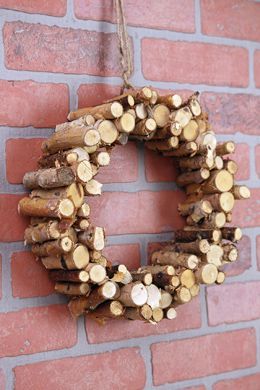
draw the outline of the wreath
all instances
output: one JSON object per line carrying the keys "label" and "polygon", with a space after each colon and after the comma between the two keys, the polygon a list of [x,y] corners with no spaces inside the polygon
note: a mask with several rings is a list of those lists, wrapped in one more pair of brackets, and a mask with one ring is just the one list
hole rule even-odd
{"label": "wreath", "polygon": [[[133,320],[141,320],[157,323],[164,318],[175,319],[177,306],[188,302],[199,293],[200,284],[224,283],[223,265],[236,260],[239,254],[235,244],[243,236],[239,227],[224,226],[230,222],[235,200],[249,198],[250,194],[248,187],[234,184],[234,175],[237,170],[237,164],[226,156],[236,149],[233,141],[217,144],[214,132],[210,127],[207,114],[202,111],[197,92],[184,102],[178,94],[161,96],[153,88],[145,87],[139,90],[133,89],[98,106],[80,109],[67,115],[69,122],[57,125],[54,133],[42,145],[43,154],[39,161],[39,170],[24,174],[23,185],[32,192],[19,202],[19,212],[31,217],[30,225],[25,231],[25,244],[32,244],[32,251],[47,269],[51,278],[55,283],[55,291],[70,296],[69,308],[74,317],[86,313],[99,320],[122,317]],[[175,231],[174,239],[152,254],[151,265],[142,266],[135,271],[129,271],[124,264],[115,264],[102,253],[105,243],[105,229],[91,224],[88,196],[100,196],[102,184],[95,179],[98,170],[109,164],[111,151],[115,145],[125,145],[130,137],[145,142],[146,147],[173,159],[179,171],[176,184],[184,188],[187,199],[177,207],[180,215],[185,218],[186,225],[183,229]]]}

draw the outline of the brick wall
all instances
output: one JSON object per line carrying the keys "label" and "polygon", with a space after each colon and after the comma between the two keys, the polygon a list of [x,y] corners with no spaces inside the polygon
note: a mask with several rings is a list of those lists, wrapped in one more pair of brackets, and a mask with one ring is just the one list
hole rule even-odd
{"label": "brick wall", "polygon": [[[53,295],[53,287],[45,272],[23,245],[23,231],[27,222],[16,214],[17,203],[24,193],[21,183],[24,172],[35,168],[42,139],[50,135],[55,124],[65,121],[67,110],[97,103],[119,92],[120,81],[115,20],[111,0],[37,0],[33,1],[0,0],[1,15],[0,70],[0,160],[0,220],[0,385],[0,389],[74,389],[205,389],[222,390],[234,388],[256,390],[260,389],[260,270],[259,216],[260,139],[259,135],[260,83],[260,2],[245,0],[125,0],[126,12],[134,50],[134,83],[138,86],[151,85],[161,90],[175,89],[185,94],[193,89],[201,91],[203,105],[208,111],[219,140],[233,139],[238,145],[235,157],[239,164],[238,178],[252,188],[252,198],[236,207],[234,221],[245,229],[239,261],[228,269],[229,278],[224,286],[203,288],[199,299],[180,308],[176,321],[164,321],[158,326],[121,321],[102,327],[82,318],[76,323],[69,315],[64,297]],[[106,253],[116,261],[121,261],[134,268],[147,262],[147,253],[156,243],[171,238],[171,231],[182,223],[176,212],[176,204],[183,195],[174,184],[175,170],[168,160],[144,150],[142,145],[131,143],[114,150],[111,166],[104,168],[98,179],[105,183],[103,198],[92,200],[94,221],[105,226],[109,235]]]}

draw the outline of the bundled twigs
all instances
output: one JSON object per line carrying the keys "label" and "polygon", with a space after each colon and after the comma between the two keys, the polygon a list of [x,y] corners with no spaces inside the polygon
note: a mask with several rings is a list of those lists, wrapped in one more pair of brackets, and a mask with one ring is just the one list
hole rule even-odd
{"label": "bundled twigs", "polygon": [[[236,163],[226,157],[236,148],[232,141],[217,144],[215,136],[209,125],[207,116],[202,110],[196,93],[186,101],[176,94],[161,96],[153,89],[145,87],[139,90],[132,90],[98,106],[85,108],[68,114],[69,122],[57,126],[55,133],[42,144],[43,155],[39,161],[39,170],[24,175],[24,186],[32,191],[29,196],[22,199],[19,204],[19,210],[22,214],[31,216],[31,223],[25,232],[25,242],[32,245],[32,251],[49,271],[51,279],[55,282],[55,291],[71,296],[69,307],[72,314],[76,316],[86,313],[96,318],[124,318],[157,323],[164,318],[175,319],[177,305],[188,302],[199,293],[199,284],[223,283],[225,276],[221,266],[238,258],[236,242],[241,239],[242,233],[238,227],[225,226],[226,222],[230,222],[235,199],[247,199],[251,195],[248,187],[234,185],[234,175],[237,169]],[[90,208],[87,202],[88,196],[101,195],[103,185],[94,178],[99,170],[110,163],[110,153],[115,145],[126,143],[131,137],[146,141],[147,147],[174,159],[179,169],[178,185],[183,187],[187,195],[186,201],[178,205],[179,212],[186,220],[186,227],[175,232],[175,240],[152,254],[152,264],[130,272],[124,264],[114,265],[102,254],[105,244],[104,228],[93,226],[90,220]]]}

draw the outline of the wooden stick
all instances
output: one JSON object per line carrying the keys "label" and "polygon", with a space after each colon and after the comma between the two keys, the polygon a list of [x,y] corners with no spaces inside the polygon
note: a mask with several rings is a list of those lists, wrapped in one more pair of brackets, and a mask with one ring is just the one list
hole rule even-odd
{"label": "wooden stick", "polygon": [[169,107],[170,108],[178,108],[180,107],[182,103],[182,99],[179,95],[175,94],[173,95],[168,95],[158,96],[157,102],[160,103],[161,103]]}
{"label": "wooden stick", "polygon": [[205,180],[209,178],[210,174],[210,172],[209,170],[205,168],[201,168],[201,169],[189,172],[187,172],[180,174],[177,178],[177,184],[181,186],[185,186],[190,184],[193,183],[197,183],[197,184],[201,183]]}
{"label": "wooden stick", "polygon": [[79,283],[84,282],[88,282],[89,278],[89,273],[84,270],[70,270],[72,271],[64,270],[53,270],[49,272],[50,279],[56,282],[74,282]]}
{"label": "wooden stick", "polygon": [[184,107],[180,109],[171,113],[170,116],[170,120],[174,121],[179,123],[182,128],[186,126],[192,118],[192,114],[189,108],[188,107]]}
{"label": "wooden stick", "polygon": [[85,145],[88,146],[93,146],[98,144],[100,140],[100,135],[98,131],[92,127],[82,126],[84,127],[79,127],[69,128],[61,132],[60,131],[52,134],[47,140],[43,142],[42,147],[42,151],[47,154],[52,154],[57,152],[61,150],[65,150],[77,147],[81,147]]}
{"label": "wooden stick", "polygon": [[195,142],[190,142],[186,143],[180,144],[178,149],[172,151],[168,151],[164,152],[163,153],[164,156],[177,157],[190,156],[188,155],[192,156],[197,152],[198,148]]}
{"label": "wooden stick", "polygon": [[159,289],[155,284],[150,284],[152,285],[146,286],[147,296],[147,304],[153,309],[158,308],[160,304],[161,297],[161,293]]}
{"label": "wooden stick", "polygon": [[176,290],[176,295],[174,295],[174,299],[176,303],[181,304],[187,303],[192,300],[191,294],[188,288],[182,286],[177,289]]}
{"label": "wooden stick", "polygon": [[210,176],[210,177],[207,181],[203,183],[202,188],[202,192],[203,190],[206,194],[217,193],[227,192],[230,191],[233,185],[233,176],[227,171],[223,169],[224,170],[217,170],[211,171]]}
{"label": "wooden stick", "polygon": [[184,126],[182,131],[180,135],[180,140],[188,142],[196,140],[199,134],[199,130],[197,122],[194,120],[190,120],[188,124],[185,126]]}
{"label": "wooden stick", "polygon": [[127,307],[125,311],[124,316],[126,319],[133,320],[149,321],[152,317],[153,312],[149,305],[146,304],[140,307]]}
{"label": "wooden stick", "polygon": [[97,129],[101,140],[103,145],[110,145],[114,143],[117,139],[119,135],[119,133],[114,123],[115,122],[113,122],[109,120],[99,120],[95,125],[95,126]]}
{"label": "wooden stick", "polygon": [[203,253],[207,253],[209,251],[210,247],[209,242],[205,239],[198,239],[198,240],[191,242],[179,242],[174,245],[175,250],[176,252],[180,252],[191,253],[199,256]]}
{"label": "wooden stick", "polygon": [[44,199],[36,198],[30,199],[29,197],[25,197],[20,200],[18,206],[18,212],[22,214],[37,217],[51,217],[49,218],[55,217],[60,219],[63,218],[69,218],[73,215],[75,208],[71,200],[69,199]]}
{"label": "wooden stick", "polygon": [[173,266],[171,265],[155,265],[157,264],[149,266],[147,265],[138,269],[138,271],[139,273],[148,272],[152,274],[153,275],[158,273],[161,272],[171,276],[175,275],[175,270]]}
{"label": "wooden stick", "polygon": [[166,250],[164,251],[157,251],[152,254],[152,258],[151,259],[153,264],[169,265],[178,266],[183,266],[192,269],[196,268],[198,264],[198,260],[197,256],[193,255],[194,254],[180,253]]}
{"label": "wooden stick", "polygon": [[131,133],[134,130],[135,126],[135,118],[131,113],[127,112],[120,117],[121,118],[116,119],[114,123],[117,128],[119,132]]}
{"label": "wooden stick", "polygon": [[59,226],[57,221],[50,221],[46,223],[41,223],[35,226],[29,226],[25,231],[24,237],[25,243],[25,244],[42,243],[42,242],[59,238],[61,234],[59,230]]}
{"label": "wooden stick", "polygon": [[179,160],[178,161],[179,167],[183,169],[187,169],[196,170],[202,168],[211,169],[213,166],[214,162],[213,158],[207,155],[198,155],[200,156],[195,156],[191,158],[183,158]]}
{"label": "wooden stick", "polygon": [[221,229],[221,233],[223,238],[233,242],[239,241],[242,237],[242,232],[240,228],[238,227],[224,227]]}
{"label": "wooden stick", "polygon": [[105,319],[114,318],[118,318],[123,316],[125,309],[121,303],[120,301],[115,300],[110,302],[106,302],[98,306],[93,312],[89,312],[88,316],[91,317],[104,320]]}
{"label": "wooden stick", "polygon": [[238,169],[238,167],[236,162],[232,160],[226,160],[223,162],[224,166],[224,167],[230,174],[235,175]]}
{"label": "wooden stick", "polygon": [[169,108],[163,104],[157,104],[152,110],[152,116],[155,121],[157,126],[160,128],[162,128],[167,124],[169,120],[170,112]]}
{"label": "wooden stick", "polygon": [[193,230],[179,230],[175,231],[175,240],[178,241],[187,242],[191,242],[197,239],[206,239],[210,241],[217,242],[219,242],[221,238],[221,234],[220,230],[216,229],[210,230],[203,230],[198,227]]}
{"label": "wooden stick", "polygon": [[178,137],[174,136],[164,140],[159,141],[155,141],[151,140],[152,141],[147,141],[145,145],[148,149],[158,151],[165,151],[174,149],[178,147],[179,143]]}
{"label": "wooden stick", "polygon": [[97,119],[102,119],[100,118],[108,119],[119,118],[123,113],[123,106],[118,102],[114,102],[110,103],[105,103],[101,105],[93,107],[88,107],[80,109],[76,111],[72,112],[69,113],[68,118],[69,121],[77,119],[83,116],[84,115],[89,114],[93,116]]}
{"label": "wooden stick", "polygon": [[90,281],[94,283],[98,283],[98,284],[102,282],[106,279],[107,274],[106,273],[106,269],[102,265],[93,263],[89,263],[85,268],[88,273],[89,273],[89,277]]}
{"label": "wooden stick", "polygon": [[221,155],[220,156],[228,154],[234,153],[235,149],[235,143],[233,141],[230,141],[220,144],[217,145],[216,150],[217,155]]}
{"label": "wooden stick", "polygon": [[154,119],[150,118],[146,119],[144,119],[138,122],[135,127],[134,130],[130,133],[133,134],[142,136],[146,136],[151,134],[156,128],[156,123]]}
{"label": "wooden stick", "polygon": [[39,257],[52,256],[58,255],[69,252],[72,248],[73,247],[73,243],[69,237],[63,237],[63,238],[56,240],[51,241],[47,241],[41,244],[36,244],[32,245],[32,253]]}
{"label": "wooden stick", "polygon": [[117,299],[120,294],[119,288],[117,284],[111,281],[107,281],[99,287],[92,290],[90,294],[88,296],[85,302],[84,307],[87,309],[94,310],[101,304],[108,300]]}
{"label": "wooden stick", "polygon": [[174,136],[176,137],[180,135],[182,131],[182,129],[179,123],[177,122],[169,122],[162,128],[158,128],[153,136],[153,140],[160,139],[165,139],[165,138]]}
{"label": "wooden stick", "polygon": [[54,287],[55,291],[62,294],[71,295],[88,295],[90,291],[90,287],[88,283],[69,283],[57,282]]}
{"label": "wooden stick", "polygon": [[139,281],[143,283],[145,285],[150,285],[152,283],[153,279],[152,273],[148,272],[149,271],[145,271],[143,272],[131,272],[132,279],[134,282]]}
{"label": "wooden stick", "polygon": [[159,303],[161,308],[164,309],[168,308],[171,305],[173,297],[172,296],[170,293],[162,289],[161,292],[161,298]]}
{"label": "wooden stick", "polygon": [[78,237],[79,241],[83,244],[94,250],[103,250],[105,244],[104,237],[105,237],[103,228],[99,227],[90,226],[90,228],[86,231],[79,234]]}
{"label": "wooden stick", "polygon": [[211,214],[210,214],[207,219],[206,218],[200,226],[203,229],[221,228],[225,225],[226,221],[226,217],[224,212],[215,212]]}
{"label": "wooden stick", "polygon": [[239,200],[242,199],[246,199],[250,198],[250,192],[249,188],[245,186],[235,185],[234,186],[231,190],[234,196],[234,198]]}
{"label": "wooden stick", "polygon": [[84,198],[84,192],[82,184],[73,182],[70,186],[66,187],[62,187],[48,190],[44,189],[36,189],[31,192],[30,197],[33,198],[38,197],[36,198],[47,199],[59,199],[57,200],[65,199],[69,199],[73,202],[75,207],[78,208],[83,204]]}

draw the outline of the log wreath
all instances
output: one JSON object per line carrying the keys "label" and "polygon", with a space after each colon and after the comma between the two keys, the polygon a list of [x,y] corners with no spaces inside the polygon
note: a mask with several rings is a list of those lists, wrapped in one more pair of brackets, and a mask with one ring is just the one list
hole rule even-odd
{"label": "log wreath", "polygon": [[[248,187],[234,184],[234,175],[237,170],[237,164],[226,156],[236,149],[233,141],[218,144],[209,123],[207,114],[203,112],[196,93],[184,102],[178,94],[161,96],[153,89],[146,87],[116,97],[99,106],[80,109],[67,115],[69,122],[57,125],[54,134],[42,144],[43,155],[39,160],[39,170],[26,173],[23,180],[24,186],[32,192],[19,202],[19,213],[31,217],[30,225],[25,231],[25,244],[32,244],[32,251],[49,272],[50,277],[55,283],[55,291],[70,296],[69,309],[74,317],[85,313],[100,321],[109,318],[123,318],[159,323],[163,318],[175,319],[177,305],[186,303],[199,294],[200,284],[222,284],[226,278],[222,268],[224,264],[235,261],[238,256],[236,244],[242,235],[240,228],[224,225],[231,222],[234,200],[247,198],[251,195]],[[175,231],[174,240],[152,254],[151,265],[144,266],[133,272],[128,270],[124,264],[115,265],[101,253],[105,244],[104,228],[93,226],[90,220],[90,207],[86,201],[89,196],[100,195],[102,186],[95,178],[100,168],[109,164],[111,150],[116,144],[125,145],[130,137],[145,141],[147,148],[174,159],[179,170],[177,184],[185,189],[187,197],[185,202],[178,205],[179,214],[187,220],[184,229]]]}

